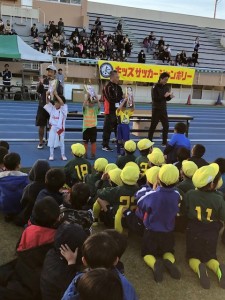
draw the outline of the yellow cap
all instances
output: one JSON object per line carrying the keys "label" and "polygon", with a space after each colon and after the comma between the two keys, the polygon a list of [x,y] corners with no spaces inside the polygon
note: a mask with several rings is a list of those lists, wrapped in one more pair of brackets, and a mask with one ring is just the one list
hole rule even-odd
{"label": "yellow cap", "polygon": [[148,160],[154,165],[156,166],[160,166],[165,163],[165,159],[163,154],[161,150],[159,149],[160,150],[155,150],[153,149],[152,153],[147,156]]}
{"label": "yellow cap", "polygon": [[154,146],[153,151],[163,153],[161,149],[156,147],[155,148]]}
{"label": "yellow cap", "polygon": [[145,150],[153,146],[154,144],[154,142],[152,142],[148,139],[144,138],[146,139],[141,139],[137,144],[137,146],[140,151]]}
{"label": "yellow cap", "polygon": [[171,185],[175,184],[179,179],[179,172],[177,167],[171,164],[166,164],[161,167],[158,175],[161,182],[168,186]]}
{"label": "yellow cap", "polygon": [[[219,167],[218,164],[214,163],[211,164],[200,168],[195,172],[195,173],[192,178],[193,183],[196,188],[200,188],[205,187],[205,186],[213,181],[217,175],[219,171]],[[221,181],[217,184],[219,185],[219,183],[221,184]]]}
{"label": "yellow cap", "polygon": [[97,160],[96,158],[94,165],[94,169],[98,172],[104,172],[106,165],[107,167],[108,161],[108,160],[104,158],[98,158]]}
{"label": "yellow cap", "polygon": [[182,163],[182,170],[185,176],[189,178],[192,178],[195,172],[197,171],[198,167],[193,161],[184,160]]}
{"label": "yellow cap", "polygon": [[136,162],[131,161],[127,163],[126,164],[124,167],[124,168],[129,166],[132,167],[136,168],[140,173],[140,169],[138,165],[139,164],[134,163]]}
{"label": "yellow cap", "polygon": [[118,186],[122,186],[123,184],[122,180],[121,179],[121,174],[122,170],[118,168],[112,170],[111,169],[108,173],[110,180]]}
{"label": "yellow cap", "polygon": [[132,152],[136,151],[136,144],[133,140],[130,140],[126,141],[124,145],[124,149],[128,151],[128,152]]}
{"label": "yellow cap", "polygon": [[160,167],[156,166],[152,167],[145,172],[146,177],[148,182],[153,185],[154,184],[157,182],[158,175],[160,170]]}
{"label": "yellow cap", "polygon": [[135,185],[137,182],[139,178],[140,170],[135,167],[129,166],[125,166],[122,171],[121,174],[121,179],[123,182],[124,183],[128,185]]}
{"label": "yellow cap", "polygon": [[71,149],[73,154],[79,157],[82,157],[86,152],[85,148],[81,143],[77,143],[72,145],[71,144]]}
{"label": "yellow cap", "polygon": [[110,163],[108,164],[107,164],[105,168],[104,173],[107,173],[111,170],[118,168],[118,166],[114,163]]}

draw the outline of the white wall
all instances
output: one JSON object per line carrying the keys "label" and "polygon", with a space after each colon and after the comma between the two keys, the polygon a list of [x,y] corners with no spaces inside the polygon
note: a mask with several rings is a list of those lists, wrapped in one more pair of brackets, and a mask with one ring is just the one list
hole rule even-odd
{"label": "white wall", "polygon": [[[193,25],[201,27],[209,27],[216,28],[225,29],[225,20],[209,18],[205,17],[194,16],[182,14],[171,13],[144,9],[134,8],[116,5],[106,4],[95,2],[88,2],[88,7],[87,11],[93,13],[98,13],[110,15],[117,17],[127,17],[143,19],[149,20],[169,22],[189,25]],[[168,3],[169,6],[169,0]]]}

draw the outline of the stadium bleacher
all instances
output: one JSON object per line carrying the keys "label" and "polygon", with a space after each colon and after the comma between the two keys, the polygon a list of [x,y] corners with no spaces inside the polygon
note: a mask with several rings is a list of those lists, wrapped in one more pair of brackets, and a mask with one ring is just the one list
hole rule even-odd
{"label": "stadium bleacher", "polygon": [[[124,17],[122,18],[123,26],[123,34],[128,34],[129,37],[133,45],[132,51],[128,61],[137,62],[137,58],[138,54],[143,47],[143,41],[146,36],[149,35],[150,31],[154,31],[157,38],[156,43],[161,36],[163,36],[166,44],[170,45],[172,52],[173,59],[179,51],[185,50],[187,54],[187,57],[191,56],[193,52],[195,38],[198,36],[200,40],[199,57],[199,65],[196,67],[215,69],[225,69],[225,59],[224,61],[225,49],[220,44],[220,39],[225,30],[206,27],[199,27],[191,25],[187,25],[157,21],[138,19]],[[120,19],[109,15],[99,14],[88,12],[89,20],[89,29],[85,30],[89,32],[97,17],[100,17],[105,34],[111,34],[116,31],[116,26],[119,20]],[[33,42],[33,39],[30,34],[31,21],[23,19],[21,25],[21,19],[17,17],[12,17],[13,28],[21,38],[31,46]],[[152,53],[146,53],[146,63],[157,64],[161,64],[163,62],[153,58]],[[64,30],[67,40],[74,29],[72,26],[65,26]],[[45,26],[36,20],[32,20],[32,23],[36,23],[40,34],[44,32]],[[5,23],[8,18],[7,16],[3,16],[3,20]]]}

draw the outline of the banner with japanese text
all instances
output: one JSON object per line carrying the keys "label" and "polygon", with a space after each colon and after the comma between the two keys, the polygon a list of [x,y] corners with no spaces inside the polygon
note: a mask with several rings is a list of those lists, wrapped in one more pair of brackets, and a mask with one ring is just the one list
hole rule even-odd
{"label": "banner with japanese text", "polygon": [[98,63],[100,75],[100,79],[109,79],[110,72],[113,70],[117,70],[120,76],[120,80],[126,81],[145,82],[150,82],[154,83],[158,82],[159,76],[162,72],[167,72],[170,74],[170,78],[168,82],[169,83],[173,84],[192,85],[194,80],[195,73],[195,69],[186,67],[175,66],[153,65],[132,63],[126,62],[108,61],[104,61],[100,60]]}

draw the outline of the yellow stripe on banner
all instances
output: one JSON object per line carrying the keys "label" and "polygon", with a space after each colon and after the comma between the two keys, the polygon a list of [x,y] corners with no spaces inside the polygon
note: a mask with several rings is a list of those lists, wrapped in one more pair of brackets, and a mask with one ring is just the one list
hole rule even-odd
{"label": "yellow stripe on banner", "polygon": [[117,70],[120,76],[120,80],[126,81],[145,82],[150,82],[154,83],[158,82],[159,76],[162,72],[167,72],[171,75],[168,83],[175,84],[192,85],[194,80],[195,73],[195,69],[186,67],[174,66],[153,65],[143,64],[139,64],[126,62],[108,61],[104,61],[100,60],[102,61],[98,61],[99,70],[101,79],[109,79],[110,72],[113,70]]}

